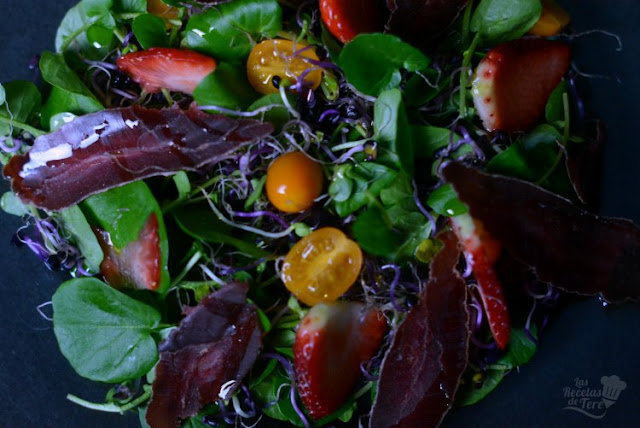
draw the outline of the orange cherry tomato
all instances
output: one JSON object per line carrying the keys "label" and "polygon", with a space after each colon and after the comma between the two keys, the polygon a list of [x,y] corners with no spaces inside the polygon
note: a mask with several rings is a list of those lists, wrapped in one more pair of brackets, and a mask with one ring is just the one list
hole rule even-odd
{"label": "orange cherry tomato", "polygon": [[331,227],[325,227],[314,231],[295,244],[286,256],[281,272],[281,277],[287,289],[301,301],[310,306],[320,303],[326,303],[334,301],[347,291],[358,278],[362,265],[363,258],[361,250],[357,243],[351,240],[341,230]]}
{"label": "orange cherry tomato", "polygon": [[320,13],[323,22],[331,34],[343,43],[348,43],[357,35],[361,33],[374,32],[383,30],[382,14],[377,5],[377,0],[320,0]]}
{"label": "orange cherry tomato", "polygon": [[269,167],[267,172],[266,189],[268,199],[278,210],[288,213],[295,213],[303,211],[311,207],[316,199],[321,195],[323,186],[324,178],[321,166],[301,152],[290,152],[276,158]]}
{"label": "orange cherry tomato", "polygon": [[570,21],[570,15],[553,0],[542,0],[542,5],[543,7],[541,15],[537,22],[529,32],[532,34],[545,37],[553,36],[559,33]]}
{"label": "orange cherry tomato", "polygon": [[314,90],[320,85],[322,77],[322,70],[316,66],[304,60],[306,58],[319,61],[314,49],[300,43],[294,44],[291,40],[279,39],[264,41],[255,46],[250,53],[247,63],[247,73],[249,81],[255,90],[263,94],[269,94],[279,92],[278,88],[281,81],[286,78],[295,83],[307,70],[312,69],[304,77],[304,82]]}
{"label": "orange cherry tomato", "polygon": [[180,14],[179,9],[166,4],[160,0],[147,0],[147,12],[154,15],[164,19],[178,19]]}

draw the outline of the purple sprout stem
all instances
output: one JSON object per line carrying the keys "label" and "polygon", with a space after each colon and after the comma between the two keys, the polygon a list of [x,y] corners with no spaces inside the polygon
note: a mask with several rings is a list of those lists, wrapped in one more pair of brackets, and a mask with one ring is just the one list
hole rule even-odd
{"label": "purple sprout stem", "polygon": [[263,210],[264,211],[246,212],[231,212],[232,216],[244,218],[253,218],[265,216],[271,218],[281,225],[282,227],[286,229],[290,227],[290,224],[283,219],[278,215],[274,213],[269,211]]}
{"label": "purple sprout stem", "polygon": [[295,389],[296,379],[295,372],[291,364],[287,359],[280,355],[275,353],[267,353],[263,354],[263,358],[269,358],[277,360],[284,368],[290,378],[291,382],[290,397],[292,405],[294,409],[300,418],[305,428],[310,428],[310,425],[304,413],[300,408],[297,402],[295,395]]}
{"label": "purple sprout stem", "polygon": [[335,163],[339,164],[343,163],[347,161],[355,154],[364,151],[365,149],[364,145],[359,145],[354,147],[353,147],[343,154],[337,159],[336,159]]}
{"label": "purple sprout stem", "polygon": [[16,138],[11,139],[13,140],[13,146],[9,146],[4,142],[8,139],[0,136],[0,150],[1,150],[6,153],[14,153],[21,149],[22,143],[22,141]]}
{"label": "purple sprout stem", "polygon": [[413,193],[413,198],[416,205],[422,214],[427,218],[430,223],[432,231],[431,234],[434,235],[436,234],[436,222],[432,215],[427,211],[420,201],[418,195],[418,189],[415,180],[412,181]]}
{"label": "purple sprout stem", "polygon": [[332,115],[336,116],[340,116],[340,114],[339,110],[335,109],[329,109],[325,111],[319,116],[318,122],[323,122],[327,117]]}
{"label": "purple sprout stem", "polygon": [[302,10],[308,6],[314,3],[316,3],[316,0],[309,0],[305,2],[304,2],[297,8],[296,15],[296,21],[300,28],[304,28],[304,22],[303,22],[301,14],[302,14]]}
{"label": "purple sprout stem", "polygon": [[377,381],[379,378],[379,376],[371,374],[366,367],[364,362],[360,364],[360,369],[363,376],[366,380],[371,381]]}

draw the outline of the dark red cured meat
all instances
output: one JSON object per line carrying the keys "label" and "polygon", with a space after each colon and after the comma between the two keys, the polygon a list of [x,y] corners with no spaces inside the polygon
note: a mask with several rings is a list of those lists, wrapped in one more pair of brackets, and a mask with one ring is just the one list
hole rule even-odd
{"label": "dark red cured meat", "polygon": [[429,282],[420,294],[419,304],[415,305],[395,332],[391,346],[386,355],[382,365],[376,398],[372,410],[370,428],[407,427],[428,427],[437,426],[451,407],[461,376],[467,366],[469,338],[469,315],[467,307],[467,286],[456,270],[461,253],[454,232],[448,231],[437,236],[445,245],[431,263],[431,276]]}
{"label": "dark red cured meat", "polygon": [[388,31],[420,47],[427,48],[433,47],[434,43],[456,19],[462,10],[467,4],[469,0],[386,0],[387,7],[390,13],[386,27]]}
{"label": "dark red cured meat", "polygon": [[[597,121],[594,126],[593,134],[587,142],[579,144],[571,144],[567,145],[566,150],[565,164],[573,187],[581,202],[590,208],[598,206],[601,184],[600,180],[606,135],[605,124],[601,121]],[[564,149],[566,146],[559,146]]]}
{"label": "dark red cured meat", "polygon": [[[106,110],[79,117],[52,133],[37,138],[31,151],[25,155],[13,157],[4,169],[4,174],[12,179],[12,189],[24,202],[52,211],[76,204],[90,195],[140,179],[152,176],[171,174],[181,170],[199,170],[223,159],[240,147],[255,141],[271,133],[273,129],[270,124],[244,119],[237,120],[219,115],[212,115],[193,109],[185,111],[178,109],[149,109],[141,107],[129,107]],[[34,161],[38,153],[40,161]]]}
{"label": "dark red cured meat", "polygon": [[198,306],[189,310],[177,329],[159,346],[160,360],[156,367],[156,376],[152,386],[153,390],[152,398],[147,410],[146,419],[152,428],[176,428],[180,426],[180,420],[194,415],[205,405],[218,399],[221,387],[227,382],[233,380],[240,381],[253,365],[261,347],[261,333],[255,306],[245,303],[248,284],[232,283],[204,298]]}
{"label": "dark red cured meat", "polygon": [[512,178],[487,174],[473,168],[456,163],[450,163],[443,168],[442,173],[446,181],[452,184],[460,199],[468,206],[471,215],[482,222],[487,231],[503,244],[504,248],[515,257],[534,269],[539,279],[571,292],[587,295],[601,294],[607,301],[640,300],[640,228],[629,220],[600,217],[577,208],[570,201],[527,182]]}

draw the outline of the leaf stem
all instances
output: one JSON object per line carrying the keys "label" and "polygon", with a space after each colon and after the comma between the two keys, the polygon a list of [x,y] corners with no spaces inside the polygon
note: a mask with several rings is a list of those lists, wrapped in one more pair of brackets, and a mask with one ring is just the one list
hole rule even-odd
{"label": "leaf stem", "polygon": [[21,122],[2,116],[0,116],[0,123],[5,123],[16,128],[18,128],[29,133],[35,137],[38,137],[46,134],[47,133],[36,128]]}
{"label": "leaf stem", "polygon": [[70,401],[81,406],[89,409],[111,413],[119,413],[121,414],[136,407],[140,404],[148,400],[151,396],[151,389],[149,388],[144,391],[141,395],[134,400],[121,406],[114,403],[94,403],[80,398],[69,393],[66,398]]}
{"label": "leaf stem", "polygon": [[469,39],[470,25],[471,13],[474,1],[469,1],[465,9],[462,26],[462,46],[467,46],[468,40]]}
{"label": "leaf stem", "polygon": [[478,32],[473,39],[468,49],[463,54],[463,59],[460,74],[460,97],[459,101],[460,107],[459,115],[461,119],[466,119],[468,114],[466,102],[467,94],[467,86],[469,82],[469,72],[471,65],[472,57],[480,40],[480,35]]}

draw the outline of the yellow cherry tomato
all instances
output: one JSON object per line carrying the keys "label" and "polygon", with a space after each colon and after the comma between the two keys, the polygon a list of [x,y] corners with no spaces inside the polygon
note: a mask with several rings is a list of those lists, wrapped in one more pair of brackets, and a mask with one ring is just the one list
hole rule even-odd
{"label": "yellow cherry tomato", "polygon": [[306,58],[318,61],[319,59],[315,52],[314,48],[309,48],[305,45],[300,43],[294,44],[291,40],[279,39],[264,41],[255,46],[250,53],[247,63],[247,73],[249,81],[255,90],[263,94],[277,93],[279,85],[286,77],[294,83],[308,70],[313,69],[304,76],[304,83],[314,90],[320,85],[322,77],[322,70],[316,66],[304,60]]}
{"label": "yellow cherry tomato", "polygon": [[320,303],[333,302],[348,290],[358,278],[362,265],[363,258],[361,250],[357,243],[351,240],[341,230],[331,227],[325,227],[315,231],[303,238],[292,247],[285,259],[281,272],[281,277],[287,289],[301,301],[310,306]]}
{"label": "yellow cherry tomato", "polygon": [[178,19],[180,13],[179,9],[166,4],[160,0],[147,0],[147,12],[151,14],[155,15],[164,19]]}
{"label": "yellow cherry tomato", "polygon": [[321,166],[301,152],[290,152],[277,157],[267,169],[266,190],[269,201],[279,210],[288,213],[295,213],[303,211],[311,207],[316,199],[321,195],[323,186],[324,176]]}
{"label": "yellow cherry tomato", "polygon": [[540,36],[549,37],[558,34],[570,21],[570,15],[553,0],[542,0],[543,9],[540,17],[534,26],[531,29],[529,33]]}

